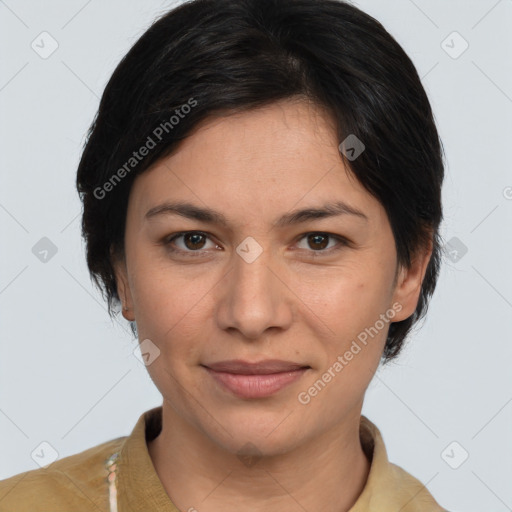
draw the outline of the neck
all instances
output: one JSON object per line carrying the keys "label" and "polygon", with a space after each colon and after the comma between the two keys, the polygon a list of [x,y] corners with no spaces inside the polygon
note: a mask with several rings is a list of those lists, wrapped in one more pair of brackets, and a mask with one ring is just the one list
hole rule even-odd
{"label": "neck", "polygon": [[361,447],[359,435],[360,409],[342,424],[284,454],[243,458],[225,450],[181,418],[164,402],[161,433],[148,444],[149,453],[162,484],[173,503],[181,510],[193,512],[230,512],[300,510],[330,512],[348,512],[365,487],[370,468],[370,463]]}

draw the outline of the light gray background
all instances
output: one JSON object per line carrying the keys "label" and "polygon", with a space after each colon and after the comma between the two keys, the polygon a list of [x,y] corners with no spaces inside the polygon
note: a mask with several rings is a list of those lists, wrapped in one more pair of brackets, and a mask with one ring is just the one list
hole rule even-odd
{"label": "light gray background", "polygon": [[[1,150],[0,221],[2,228],[0,278],[0,479],[39,467],[30,456],[43,440],[53,445],[61,458],[130,432],[143,411],[161,404],[161,397],[133,351],[135,346],[123,317],[112,324],[100,295],[89,280],[79,228],[81,207],[74,186],[76,169],[85,135],[105,85],[118,62],[156,16],[173,6],[173,2],[84,0],[37,2],[0,0],[1,67],[0,72]],[[443,506],[453,512],[512,511],[512,328],[512,275],[510,267],[512,244],[512,177],[510,159],[512,128],[512,0],[397,0],[391,1],[362,0],[353,3],[381,21],[413,59],[431,101],[448,158],[443,196],[445,217],[442,232],[445,242],[457,236],[469,251],[455,262],[446,257],[439,283],[423,327],[412,336],[399,360],[377,373],[368,391],[363,413],[381,428],[390,459],[421,480]],[[58,42],[58,50],[43,60],[30,45],[45,30]],[[31,250],[42,237],[50,238],[58,252],[44,264]],[[463,47],[452,31],[457,31],[470,45],[457,59],[449,56]],[[464,449],[470,456],[457,470],[447,465],[461,460]],[[454,440],[458,445],[443,452]]]}

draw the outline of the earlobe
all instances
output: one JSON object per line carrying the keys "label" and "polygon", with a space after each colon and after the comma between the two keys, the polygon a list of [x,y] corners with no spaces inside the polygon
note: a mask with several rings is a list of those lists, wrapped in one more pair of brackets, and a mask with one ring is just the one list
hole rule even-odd
{"label": "earlobe", "polygon": [[123,275],[119,283],[118,280],[118,293],[123,305],[122,312],[124,318],[129,321],[135,321],[135,316],[134,316],[132,300],[130,290],[125,276]]}
{"label": "earlobe", "polygon": [[393,303],[397,302],[401,304],[402,308],[396,316],[394,321],[400,321],[404,320],[412,315],[416,309],[426,271],[432,252],[432,243],[428,248],[423,250],[419,250],[412,260],[409,268],[402,267],[400,268],[393,296]]}
{"label": "earlobe", "polygon": [[128,281],[126,263],[124,258],[116,258],[111,251],[111,259],[116,281],[118,295],[122,303],[122,314],[125,319],[129,321],[134,321],[135,319],[133,312],[133,306],[130,288]]}
{"label": "earlobe", "polygon": [[135,321],[135,317],[132,312],[131,308],[129,308],[123,307],[123,309],[122,314],[125,319],[129,321]]}

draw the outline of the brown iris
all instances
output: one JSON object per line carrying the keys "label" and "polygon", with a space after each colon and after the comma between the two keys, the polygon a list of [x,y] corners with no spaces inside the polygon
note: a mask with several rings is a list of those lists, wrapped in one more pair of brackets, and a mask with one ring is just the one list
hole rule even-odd
{"label": "brown iris", "polygon": [[[196,249],[200,249],[203,247],[204,243],[205,235],[204,235],[200,233],[189,233],[187,234],[183,234],[183,239],[185,244],[187,248],[191,250]],[[203,239],[203,243],[201,246],[201,237]],[[190,240],[190,246],[188,242],[189,242]]]}
{"label": "brown iris", "polygon": [[[313,248],[320,249],[324,249],[328,244],[328,236],[323,234],[310,234],[312,235],[308,235],[308,243],[310,243],[312,239],[313,241],[312,243],[317,245],[317,247],[311,247]],[[318,240],[321,240],[323,237],[324,243],[322,243]],[[318,247],[318,245],[319,244],[322,246]]]}

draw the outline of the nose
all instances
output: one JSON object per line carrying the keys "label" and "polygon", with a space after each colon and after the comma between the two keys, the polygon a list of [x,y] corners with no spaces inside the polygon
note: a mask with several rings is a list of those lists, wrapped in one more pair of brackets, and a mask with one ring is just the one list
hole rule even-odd
{"label": "nose", "polygon": [[284,268],[279,266],[270,253],[269,249],[264,249],[255,259],[246,256],[243,251],[233,254],[233,260],[231,270],[226,274],[221,287],[221,295],[216,313],[218,326],[223,330],[236,331],[240,337],[249,340],[258,340],[268,335],[270,330],[285,330],[290,327],[294,314],[293,294],[290,289]]}

